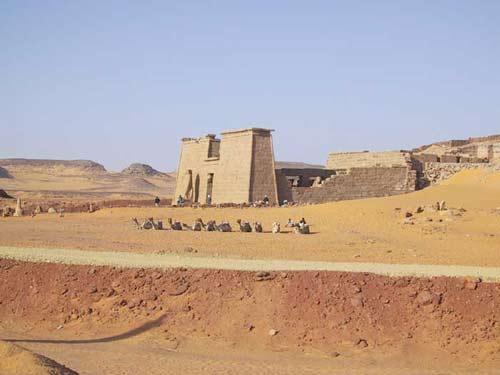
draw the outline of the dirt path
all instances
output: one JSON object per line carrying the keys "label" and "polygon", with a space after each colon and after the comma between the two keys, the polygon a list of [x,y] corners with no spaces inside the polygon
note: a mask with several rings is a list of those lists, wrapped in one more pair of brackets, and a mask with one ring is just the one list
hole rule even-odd
{"label": "dirt path", "polygon": [[478,277],[487,282],[500,282],[500,267],[453,266],[406,264],[359,263],[312,261],[273,260],[189,257],[167,254],[141,254],[126,252],[86,251],[78,250],[5,247],[0,247],[0,258],[12,259],[22,261],[104,266],[113,266],[127,268],[191,268],[251,271],[328,271],[351,272],[367,272],[380,275],[395,276],[407,276],[430,277],[438,276],[459,277]]}

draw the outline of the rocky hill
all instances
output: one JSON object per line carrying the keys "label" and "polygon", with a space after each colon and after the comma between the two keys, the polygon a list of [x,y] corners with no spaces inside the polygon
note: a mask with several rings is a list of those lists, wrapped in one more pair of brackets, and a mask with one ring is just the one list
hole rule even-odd
{"label": "rocky hill", "polygon": [[91,160],[60,160],[38,159],[32,159],[14,158],[12,159],[0,159],[0,166],[6,170],[12,170],[10,169],[36,171],[58,175],[59,174],[74,174],[103,173],[107,172],[104,166]]}
{"label": "rocky hill", "polygon": [[15,197],[44,199],[49,198],[72,199],[90,199],[94,196],[106,199],[149,199],[156,196],[167,198],[172,195],[175,185],[175,177],[167,173],[159,172],[147,164],[134,163],[120,173],[107,171],[103,165],[90,160],[57,160],[35,159],[0,159],[0,188],[5,190],[7,194]]}
{"label": "rocky hill", "polygon": [[121,171],[121,173],[126,175],[141,176],[166,176],[166,174],[155,169],[149,165],[140,163],[133,163]]}

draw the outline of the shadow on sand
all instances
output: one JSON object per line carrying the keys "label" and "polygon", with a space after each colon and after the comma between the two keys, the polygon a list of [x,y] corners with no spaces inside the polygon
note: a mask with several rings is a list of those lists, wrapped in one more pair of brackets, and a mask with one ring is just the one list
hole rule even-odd
{"label": "shadow on sand", "polygon": [[37,339],[3,339],[3,341],[14,343],[38,343],[61,344],[80,344],[103,343],[117,341],[125,339],[136,336],[156,327],[159,327],[165,318],[166,318],[167,314],[164,314],[154,320],[145,323],[135,328],[120,334],[102,338],[90,339],[66,340]]}

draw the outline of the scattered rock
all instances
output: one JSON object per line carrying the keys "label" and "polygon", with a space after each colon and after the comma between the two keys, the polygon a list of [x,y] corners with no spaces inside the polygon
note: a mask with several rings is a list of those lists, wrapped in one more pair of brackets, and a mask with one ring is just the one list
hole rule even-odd
{"label": "scattered rock", "polygon": [[363,300],[361,296],[357,296],[352,298],[351,298],[350,302],[352,306],[356,308],[365,306]]}
{"label": "scattered rock", "polygon": [[476,278],[474,279],[469,279],[465,281],[464,285],[465,289],[473,290],[477,289],[478,285],[481,281],[481,279],[480,278]]}
{"label": "scattered rock", "polygon": [[51,207],[49,209],[48,207],[47,213],[52,214],[56,214],[57,212],[55,208]]}
{"label": "scattered rock", "polygon": [[406,217],[404,218],[409,218],[413,216],[413,214],[411,212],[407,211],[408,212],[405,212],[404,216]]}
{"label": "scattered rock", "polygon": [[397,287],[405,287],[409,285],[410,283],[409,279],[405,278],[399,278],[395,281],[394,285]]}
{"label": "scattered rock", "polygon": [[93,286],[94,287],[91,287],[89,292],[92,294],[97,293],[98,290],[97,287]]}
{"label": "scattered rock", "polygon": [[362,348],[366,348],[368,345],[368,343],[366,339],[364,339],[360,338],[356,340],[355,345]]}
{"label": "scattered rock", "polygon": [[413,222],[412,218],[406,218],[403,222],[403,224],[408,225],[414,225],[414,220]]}
{"label": "scattered rock", "polygon": [[426,305],[435,304],[439,304],[441,300],[440,296],[431,292],[427,290],[418,293],[416,300],[417,303],[424,306]]}
{"label": "scattered rock", "polygon": [[185,284],[182,284],[173,290],[167,293],[171,296],[178,296],[184,294],[189,288],[189,284],[187,283],[183,283]]}
{"label": "scattered rock", "polygon": [[256,280],[254,281],[265,281],[272,280],[276,278],[276,274],[265,271],[261,271],[256,274],[254,279]]}
{"label": "scattered rock", "polygon": [[331,352],[330,355],[331,357],[336,358],[340,356],[340,353],[335,351],[333,352]]}
{"label": "scattered rock", "polygon": [[425,208],[425,212],[434,213],[436,212],[436,208],[432,206],[428,206],[426,207]]}
{"label": "scattered rock", "polygon": [[276,336],[279,332],[279,331],[274,329],[270,329],[268,333],[269,336]]}
{"label": "scattered rock", "polygon": [[424,207],[422,206],[418,206],[415,211],[416,213],[420,213],[424,212]]}

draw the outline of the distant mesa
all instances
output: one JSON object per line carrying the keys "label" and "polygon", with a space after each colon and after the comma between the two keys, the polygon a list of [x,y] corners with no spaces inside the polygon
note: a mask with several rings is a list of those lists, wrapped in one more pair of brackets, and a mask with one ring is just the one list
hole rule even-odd
{"label": "distant mesa", "polygon": [[123,174],[135,176],[164,176],[165,174],[153,168],[149,165],[140,163],[132,163],[131,165],[124,169],[123,169],[121,173]]}
{"label": "distant mesa", "polygon": [[11,158],[13,159],[0,159],[0,166],[4,167],[23,168],[29,167],[53,169],[59,169],[61,168],[78,170],[82,172],[95,173],[107,172],[104,166],[91,160],[62,160],[40,159]]}

